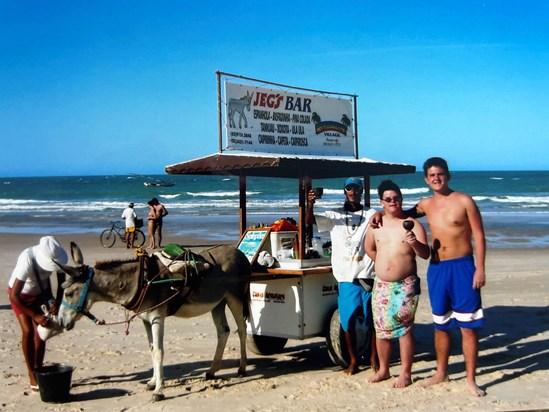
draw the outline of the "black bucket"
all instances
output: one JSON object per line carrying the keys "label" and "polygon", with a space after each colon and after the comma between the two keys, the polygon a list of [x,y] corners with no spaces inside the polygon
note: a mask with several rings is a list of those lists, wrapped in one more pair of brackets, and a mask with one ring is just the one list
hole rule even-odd
{"label": "black bucket", "polygon": [[37,378],[41,400],[44,402],[69,402],[72,373],[74,369],[72,366],[61,364],[53,364],[35,369],[35,374]]}

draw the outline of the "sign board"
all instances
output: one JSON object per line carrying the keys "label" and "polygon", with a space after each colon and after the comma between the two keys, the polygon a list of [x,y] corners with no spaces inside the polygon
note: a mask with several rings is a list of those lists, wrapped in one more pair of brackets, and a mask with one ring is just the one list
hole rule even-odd
{"label": "sign board", "polygon": [[339,156],[355,157],[355,144],[356,134],[354,130],[353,107],[351,98],[340,98],[304,93],[295,93],[233,83],[225,81],[225,110],[226,148],[230,150],[241,150],[251,152],[261,152],[302,155]]}
{"label": "sign board", "polygon": [[254,264],[260,251],[262,247],[268,239],[271,231],[271,227],[264,227],[266,228],[254,229],[247,229],[240,240],[237,248],[244,253],[250,262],[250,264]]}

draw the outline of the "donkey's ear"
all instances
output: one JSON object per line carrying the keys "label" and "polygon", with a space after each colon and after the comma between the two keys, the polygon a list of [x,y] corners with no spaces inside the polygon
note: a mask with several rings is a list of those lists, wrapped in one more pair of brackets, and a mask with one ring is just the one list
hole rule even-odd
{"label": "donkey's ear", "polygon": [[72,258],[76,265],[83,265],[84,262],[84,258],[80,248],[78,246],[75,242],[71,241],[70,243],[71,249],[71,254]]}
{"label": "donkey's ear", "polygon": [[81,270],[78,268],[73,267],[68,265],[62,264],[54,260],[56,264],[60,269],[62,271],[70,277],[75,277],[73,278],[79,277],[80,273],[81,275]]}

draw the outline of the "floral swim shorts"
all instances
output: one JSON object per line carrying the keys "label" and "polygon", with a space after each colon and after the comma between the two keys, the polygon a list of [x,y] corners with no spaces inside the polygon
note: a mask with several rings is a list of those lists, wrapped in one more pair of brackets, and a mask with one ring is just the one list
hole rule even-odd
{"label": "floral swim shorts", "polygon": [[410,331],[413,324],[419,299],[419,284],[420,280],[417,275],[411,275],[402,280],[389,282],[381,280],[376,277],[373,290],[372,301],[372,308],[374,324],[377,338],[384,339],[394,339],[403,336]]}

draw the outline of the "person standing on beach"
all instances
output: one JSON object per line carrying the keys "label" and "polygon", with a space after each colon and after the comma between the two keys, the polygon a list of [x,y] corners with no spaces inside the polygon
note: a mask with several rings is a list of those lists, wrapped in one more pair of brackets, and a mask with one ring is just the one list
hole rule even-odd
{"label": "person standing on beach", "polygon": [[162,236],[163,218],[168,215],[168,212],[164,205],[158,201],[156,197],[151,199],[148,203],[152,213],[149,213],[149,219],[153,220],[152,237],[150,227],[149,230],[149,235],[150,241],[149,248],[155,248],[155,234],[158,238],[158,247],[162,247]]}
{"label": "person standing on beach", "polygon": [[148,249],[154,249],[155,247],[155,238],[156,216],[156,210],[153,205],[152,200],[146,203],[149,209],[149,211],[147,221],[147,227],[148,231],[149,243]]}
{"label": "person standing on beach", "polygon": [[[423,199],[411,209],[406,211],[407,215],[413,218],[427,216],[432,239],[431,259],[427,274],[428,288],[435,330],[435,349],[437,360],[436,373],[421,385],[425,387],[449,381],[448,366],[451,339],[449,331],[452,327],[459,326],[461,331],[463,353],[465,361],[467,387],[474,396],[484,396],[486,392],[476,385],[476,369],[478,358],[478,340],[477,329],[483,326],[484,322],[480,289],[486,285],[485,265],[486,243],[481,214],[475,202],[469,195],[452,190],[449,186],[450,174],[447,162],[439,157],[433,157],[426,160],[423,166],[425,180],[434,194],[430,197]],[[381,215],[375,215],[370,224],[375,227],[382,223]]]}
{"label": "person standing on beach", "polygon": [[[334,276],[338,282],[338,305],[341,323],[350,360],[348,368],[343,372],[349,376],[358,372],[358,361],[356,351],[355,318],[361,307],[368,326],[372,326],[370,300],[374,274],[374,265],[372,260],[365,254],[364,241],[370,218],[376,211],[372,209],[365,209],[361,202],[363,187],[362,178],[347,178],[344,185],[345,202],[341,208],[314,214],[314,207],[316,196],[312,189],[308,194],[308,204],[306,212],[306,224],[316,224],[319,232],[330,232],[332,244],[332,252],[331,263]],[[375,336],[372,340],[371,367],[377,371],[375,344]]]}
{"label": "person standing on beach", "polygon": [[136,220],[137,216],[134,209],[134,203],[129,203],[128,207],[122,213],[121,217],[125,219],[125,225],[126,237],[125,235],[127,249],[134,248],[135,235],[136,225]]}
{"label": "person standing on beach", "polygon": [[49,314],[57,314],[63,294],[61,286],[65,279],[64,274],[59,269],[55,262],[66,264],[68,260],[67,254],[58,241],[52,236],[41,237],[38,245],[25,249],[19,256],[15,267],[8,283],[8,294],[12,309],[16,316],[22,331],[22,349],[29,375],[31,391],[35,392],[39,391],[35,370],[43,365],[46,347],[46,342],[41,339],[37,330],[37,326],[49,327],[53,324],[51,318],[45,315],[42,310],[42,305],[48,305],[53,296],[50,279],[53,273],[57,272],[57,285],[56,298],[49,310]]}
{"label": "person standing on beach", "polygon": [[[425,231],[420,223],[406,216],[401,208],[403,199],[400,187],[390,180],[383,180],[378,187],[378,192],[384,211],[384,225],[375,229],[371,228],[366,232],[365,247],[367,255],[375,262],[375,277],[372,295],[372,311],[376,337],[376,345],[380,368],[368,381],[372,383],[380,382],[390,378],[389,368],[392,340],[398,338],[400,347],[401,373],[392,387],[403,388],[412,383],[411,372],[415,346],[412,330],[420,292],[420,280],[417,275],[416,254],[426,260],[429,256],[430,252]],[[410,229],[415,228],[415,232]]]}

